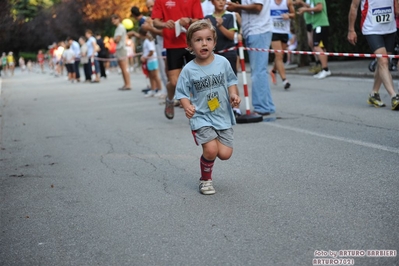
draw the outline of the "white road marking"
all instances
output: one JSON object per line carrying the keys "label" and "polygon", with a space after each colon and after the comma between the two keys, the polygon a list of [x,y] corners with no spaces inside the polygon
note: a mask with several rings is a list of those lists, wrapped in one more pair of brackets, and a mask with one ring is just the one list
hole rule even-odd
{"label": "white road marking", "polygon": [[380,150],[394,153],[399,154],[399,149],[387,146],[357,140],[341,137],[325,134],[315,132],[307,130],[279,124],[275,123],[263,123],[269,126],[271,126],[279,128],[285,129],[296,132],[305,134],[319,137],[328,139],[335,140],[352,144],[359,145],[364,147],[376,149]]}

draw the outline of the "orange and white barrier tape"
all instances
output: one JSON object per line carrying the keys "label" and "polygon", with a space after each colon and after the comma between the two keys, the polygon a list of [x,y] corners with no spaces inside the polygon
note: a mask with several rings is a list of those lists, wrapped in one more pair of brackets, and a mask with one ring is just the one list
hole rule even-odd
{"label": "orange and white barrier tape", "polygon": [[[252,48],[246,47],[242,47],[245,49],[243,50],[252,51],[266,52],[277,53],[287,53],[294,54],[315,55],[325,55],[330,56],[349,57],[370,58],[399,58],[399,55],[377,54],[354,53],[330,52],[323,52],[301,51],[282,50],[270,49]],[[237,49],[237,47],[233,47],[223,50],[217,52],[218,54]]]}

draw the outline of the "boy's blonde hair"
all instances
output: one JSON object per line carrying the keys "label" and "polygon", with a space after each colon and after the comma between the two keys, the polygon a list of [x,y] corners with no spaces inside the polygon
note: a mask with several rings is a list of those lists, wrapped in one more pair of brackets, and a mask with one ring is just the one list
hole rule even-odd
{"label": "boy's blonde hair", "polygon": [[[215,42],[217,37],[216,31],[214,27],[211,22],[207,19],[201,19],[203,20],[199,20],[191,24],[188,29],[186,35],[186,42],[189,48],[190,46],[191,48],[191,40],[194,33],[201,30],[208,29],[213,33],[213,37]],[[188,50],[192,51],[191,50],[190,47]]]}

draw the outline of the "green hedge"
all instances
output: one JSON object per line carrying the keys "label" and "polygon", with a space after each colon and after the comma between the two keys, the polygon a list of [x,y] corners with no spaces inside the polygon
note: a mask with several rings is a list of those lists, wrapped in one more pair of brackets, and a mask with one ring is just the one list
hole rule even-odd
{"label": "green hedge", "polygon": [[19,52],[18,57],[19,58],[16,58],[17,63],[20,57],[23,57],[25,60],[26,63],[28,60],[32,60],[30,61],[35,62],[37,57],[36,53],[28,52]]}

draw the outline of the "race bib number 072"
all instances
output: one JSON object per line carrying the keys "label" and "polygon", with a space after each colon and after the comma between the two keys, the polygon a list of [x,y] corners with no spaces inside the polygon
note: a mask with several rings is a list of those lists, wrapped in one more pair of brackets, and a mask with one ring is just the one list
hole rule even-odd
{"label": "race bib number 072", "polygon": [[394,17],[393,11],[392,7],[383,7],[381,8],[376,8],[372,10],[372,19],[374,24],[378,24],[389,23],[393,21]]}

